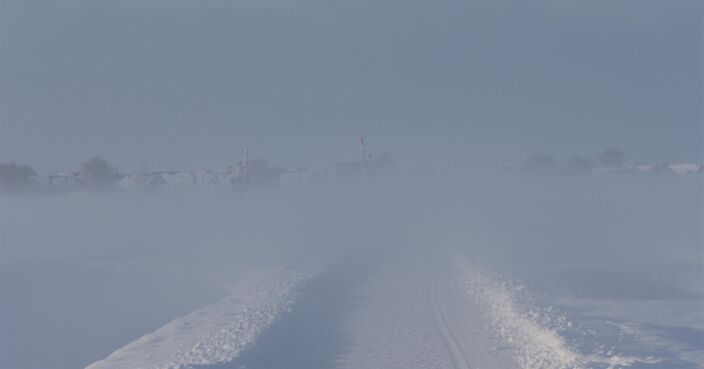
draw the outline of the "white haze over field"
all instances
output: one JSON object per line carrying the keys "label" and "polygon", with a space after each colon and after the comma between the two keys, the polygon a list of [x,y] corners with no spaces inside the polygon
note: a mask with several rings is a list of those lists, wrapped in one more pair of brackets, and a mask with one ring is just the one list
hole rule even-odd
{"label": "white haze over field", "polygon": [[[664,329],[692,331],[682,344],[701,353],[704,324],[702,317],[702,177],[598,180],[573,179],[553,180],[512,177],[458,178],[442,183],[378,185],[290,190],[250,190],[242,192],[180,192],[153,194],[127,193],[3,197],[0,225],[2,248],[2,305],[2,368],[72,368],[85,366],[178,317],[219,300],[236,290],[239,281],[256,270],[314,270],[349,261],[373,269],[378,260],[388,260],[398,268],[405,264],[422,272],[449,249],[467,260],[520,280],[544,296],[539,303],[558,306],[557,298],[577,306],[565,307],[579,321],[582,306],[612,300],[611,307],[627,302],[626,311],[658,301],[669,301],[669,305],[641,318],[640,328],[662,324]],[[634,357],[658,357],[663,360],[691,360],[691,367],[675,361],[682,368],[698,368],[704,363],[679,345],[651,347],[641,342],[622,355]],[[600,332],[584,345],[614,345],[616,350],[625,349]],[[661,322],[658,314],[669,314],[674,308],[689,320]],[[566,329],[567,336],[586,334],[587,328]]]}
{"label": "white haze over field", "polygon": [[[0,0],[0,369],[385,369],[472,368],[495,369],[704,369],[704,307],[703,2],[695,0]],[[221,175],[222,183],[140,185],[134,178],[165,181],[164,172],[179,180]],[[311,183],[280,184],[278,174],[311,175]],[[69,183],[64,187],[50,182],[60,172]],[[135,189],[117,189],[118,176]],[[268,179],[257,182],[255,163]],[[365,156],[356,142],[361,135],[366,141]]]}

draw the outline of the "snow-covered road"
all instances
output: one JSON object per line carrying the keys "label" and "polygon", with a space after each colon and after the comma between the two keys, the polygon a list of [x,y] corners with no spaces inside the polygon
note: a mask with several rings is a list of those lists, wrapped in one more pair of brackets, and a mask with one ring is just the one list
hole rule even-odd
{"label": "snow-covered road", "polygon": [[498,368],[515,367],[512,358],[504,353],[493,350],[492,340],[485,328],[483,318],[465,302],[458,276],[444,252],[415,254],[411,252],[387,258],[359,289],[359,295],[365,298],[347,324],[347,333],[353,338],[351,347],[341,358],[339,367],[347,369],[376,368]]}
{"label": "snow-covered road", "polygon": [[[599,323],[569,306],[569,299],[565,297],[550,299],[531,292],[529,287],[492,271],[455,251],[402,249],[370,256],[345,258],[322,271],[305,273],[294,270],[260,273],[254,278],[244,278],[239,290],[226,299],[178,319],[117,351],[107,358],[88,367],[92,369],[134,368],[269,369],[318,369],[329,368],[352,369],[385,368],[523,369],[612,368],[701,368],[704,363],[696,336],[689,350],[661,352],[644,342],[658,338],[645,331],[626,333],[622,330],[616,333],[608,327],[616,322],[604,318]],[[670,319],[669,326],[692,325],[690,334],[701,334],[701,319],[695,315]],[[661,303],[655,314],[674,312]],[[592,310],[606,313],[605,305]]]}

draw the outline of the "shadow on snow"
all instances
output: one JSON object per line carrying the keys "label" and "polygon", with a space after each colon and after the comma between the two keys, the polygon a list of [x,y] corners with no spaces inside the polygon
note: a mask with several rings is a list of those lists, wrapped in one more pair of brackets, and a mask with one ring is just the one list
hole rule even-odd
{"label": "shadow on snow", "polygon": [[348,315],[359,303],[362,298],[355,294],[353,287],[368,275],[373,263],[358,260],[336,266],[324,275],[311,282],[302,292],[300,300],[294,305],[292,311],[274,323],[263,332],[254,345],[229,363],[194,367],[200,369],[328,369],[334,366],[343,353],[347,351],[351,344],[351,338],[344,330],[344,323]]}

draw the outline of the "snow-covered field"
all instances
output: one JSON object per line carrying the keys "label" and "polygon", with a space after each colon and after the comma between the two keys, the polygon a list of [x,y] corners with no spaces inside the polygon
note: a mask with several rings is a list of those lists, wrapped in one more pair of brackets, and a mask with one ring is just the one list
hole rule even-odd
{"label": "snow-covered field", "polygon": [[462,186],[448,185],[442,188],[378,188],[284,192],[136,195],[97,196],[85,194],[40,198],[8,198],[2,204],[2,278],[0,282],[0,367],[11,369],[38,368],[267,368],[305,369],[328,368],[505,368],[528,369],[704,368],[704,307],[700,183],[505,183],[491,188],[469,183]]}
{"label": "snow-covered field", "polygon": [[552,293],[531,290],[530,285],[539,286],[536,278],[569,278],[569,271],[565,269],[563,275],[532,271],[533,276],[529,284],[502,276],[470,263],[463,263],[460,268],[464,288],[472,304],[477,304],[487,317],[490,329],[498,342],[502,342],[510,350],[522,368],[701,368],[704,364],[704,300],[701,296],[661,297],[601,297],[576,295],[575,290]]}
{"label": "snow-covered field", "polygon": [[538,272],[533,271],[532,283],[514,279],[457,253],[441,249],[432,255],[415,249],[401,254],[387,253],[374,260],[348,261],[326,273],[263,273],[253,283],[227,298],[182,317],[116,351],[106,359],[93,364],[88,368],[266,368],[271,367],[302,368],[518,368],[522,369],[603,368],[701,368],[704,364],[704,334],[703,299],[694,297],[648,299],[582,297],[532,289]]}

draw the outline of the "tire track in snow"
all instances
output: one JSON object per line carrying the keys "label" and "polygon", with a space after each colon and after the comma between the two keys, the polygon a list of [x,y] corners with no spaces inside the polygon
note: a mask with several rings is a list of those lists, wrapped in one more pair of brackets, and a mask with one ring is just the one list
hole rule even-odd
{"label": "tire track in snow", "polygon": [[403,253],[386,254],[383,258],[374,258],[377,265],[359,286],[355,288],[354,294],[358,297],[358,305],[345,323],[344,333],[351,337],[350,344],[335,367],[342,369],[449,369],[453,367],[450,355],[435,322],[431,301],[431,280],[429,276],[433,275],[433,269],[427,259],[403,249]]}
{"label": "tire track in snow", "polygon": [[447,315],[444,309],[444,303],[439,294],[434,280],[430,289],[431,298],[430,299],[434,322],[440,333],[450,355],[453,366],[456,369],[471,369],[468,358],[462,347],[461,343],[457,338],[456,334],[453,332],[452,327],[448,322]]}
{"label": "tire track in snow", "polygon": [[341,325],[355,305],[355,297],[352,293],[353,287],[362,277],[363,267],[353,262],[335,266],[316,279],[311,281],[300,293],[300,299],[292,306],[289,314],[267,328],[253,345],[232,361],[217,366],[201,367],[196,369],[326,369],[333,367],[342,353],[349,344],[348,339],[341,331]]}

